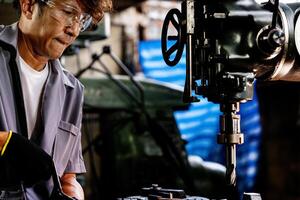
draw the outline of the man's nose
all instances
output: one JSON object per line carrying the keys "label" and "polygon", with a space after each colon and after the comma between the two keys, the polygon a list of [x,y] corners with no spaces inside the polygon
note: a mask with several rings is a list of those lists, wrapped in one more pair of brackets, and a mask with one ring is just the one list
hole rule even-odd
{"label": "man's nose", "polygon": [[65,30],[66,34],[70,35],[68,36],[76,37],[78,36],[80,31],[80,27],[78,23],[74,22],[72,23],[71,23],[68,25],[67,25]]}

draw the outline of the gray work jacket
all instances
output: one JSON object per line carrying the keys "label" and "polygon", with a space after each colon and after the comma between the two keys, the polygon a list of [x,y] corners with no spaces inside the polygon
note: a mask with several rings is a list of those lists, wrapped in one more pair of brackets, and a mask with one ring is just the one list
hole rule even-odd
{"label": "gray work jacket", "polygon": [[[65,173],[82,173],[86,172],[83,159],[81,147],[81,124],[82,116],[83,94],[83,86],[76,78],[65,70],[63,68],[58,60],[49,60],[50,72],[46,82],[41,100],[40,112],[38,121],[42,124],[39,132],[33,133],[31,140],[37,144],[49,154],[52,156],[59,176]],[[17,119],[16,108],[11,77],[9,60],[13,54],[0,46],[0,131],[7,131],[11,130],[17,133],[21,133],[20,126]],[[12,47],[15,52],[17,65],[20,65],[18,51],[16,50],[17,42],[18,28],[17,23],[9,26],[0,26],[0,41]],[[28,200],[39,199],[33,195],[29,195]]]}

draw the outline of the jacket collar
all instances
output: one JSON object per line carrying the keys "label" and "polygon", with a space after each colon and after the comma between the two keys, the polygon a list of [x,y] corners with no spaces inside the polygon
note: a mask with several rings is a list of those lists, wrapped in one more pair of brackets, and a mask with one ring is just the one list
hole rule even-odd
{"label": "jacket collar", "polygon": [[65,85],[69,87],[73,88],[75,87],[73,83],[70,80],[65,73],[66,73],[67,70],[65,70],[61,63],[60,63],[58,59],[54,60],[52,60],[50,61],[57,71],[59,71],[62,75],[62,77],[64,85]]}
{"label": "jacket collar", "polygon": [[4,27],[4,28],[0,33],[0,39],[5,42],[9,44],[15,48],[15,50],[17,46],[18,30],[18,24],[17,22],[15,23]]}
{"label": "jacket collar", "polygon": [[[4,42],[9,44],[14,47],[17,52],[17,46],[18,30],[19,32],[18,26],[18,22],[17,22],[10,25],[4,27],[2,31],[0,26],[0,40],[2,40]],[[65,85],[72,88],[76,87],[74,85],[65,74],[64,72],[65,70],[57,58],[56,60],[52,60],[48,61],[52,64],[51,66],[55,67],[55,70],[62,74],[62,78]],[[19,63],[18,61],[17,63]],[[17,54],[18,56],[18,53]]]}

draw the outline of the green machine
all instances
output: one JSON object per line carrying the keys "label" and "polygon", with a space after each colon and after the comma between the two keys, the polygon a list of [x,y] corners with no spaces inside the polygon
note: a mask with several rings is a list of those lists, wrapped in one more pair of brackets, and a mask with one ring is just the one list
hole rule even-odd
{"label": "green machine", "polygon": [[[88,106],[95,107],[103,109],[112,109],[139,110],[138,106],[115,82],[106,77],[94,79],[79,79],[85,87],[85,105]],[[183,88],[172,84],[163,83],[158,81],[144,78],[136,79],[135,80],[141,83],[143,87],[145,99],[144,103],[146,108],[149,112],[154,109],[172,110],[176,109],[187,109],[190,104],[182,103]],[[129,76],[115,75],[113,77],[116,81],[120,82],[126,87],[134,94],[137,99],[141,99],[141,94],[139,90],[130,80]]]}
{"label": "green machine", "polygon": [[[83,123],[83,136],[84,140],[83,151],[85,158],[88,157],[88,162],[91,185],[87,186],[91,189],[90,195],[87,195],[87,199],[104,199],[108,200],[128,196],[135,194],[143,187],[147,187],[153,184],[157,184],[166,188],[178,188],[183,189],[188,193],[195,193],[199,194],[199,189],[196,189],[195,175],[202,180],[209,179],[208,187],[202,187],[204,196],[206,192],[211,193],[212,182],[217,182],[222,185],[223,173],[215,169],[213,173],[201,166],[198,170],[193,169],[190,164],[185,147],[185,142],[181,137],[176,124],[173,114],[174,110],[184,110],[188,108],[189,104],[182,103],[182,97],[183,89],[144,78],[132,80],[126,76],[113,76],[94,79],[80,79],[85,87],[85,101]],[[135,81],[139,83],[142,88],[136,87]]]}

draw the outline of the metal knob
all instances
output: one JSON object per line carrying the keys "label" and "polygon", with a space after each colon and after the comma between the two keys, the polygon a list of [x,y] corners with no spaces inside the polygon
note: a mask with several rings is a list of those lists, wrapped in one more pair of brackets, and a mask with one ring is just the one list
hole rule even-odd
{"label": "metal knob", "polygon": [[276,49],[277,48],[283,46],[285,42],[285,34],[281,29],[275,28],[277,29],[272,29],[269,33],[268,37],[268,41],[271,47],[272,48]]}

